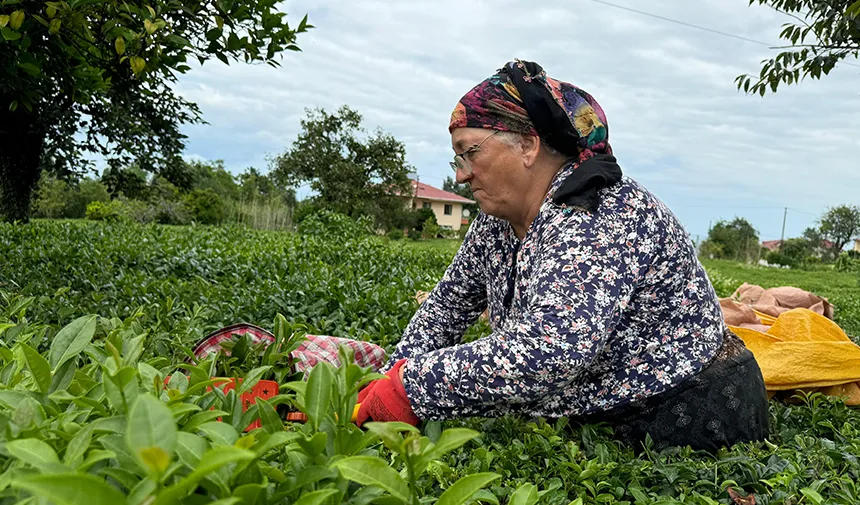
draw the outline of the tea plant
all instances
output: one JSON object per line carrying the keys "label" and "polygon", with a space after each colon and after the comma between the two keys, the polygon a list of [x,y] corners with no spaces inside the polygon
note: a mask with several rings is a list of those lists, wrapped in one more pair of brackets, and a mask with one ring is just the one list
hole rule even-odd
{"label": "tea plant", "polygon": [[[40,503],[42,499],[59,504],[189,504],[193,503],[248,504],[298,503],[305,505],[345,503],[418,505],[431,498],[441,505],[461,505],[500,475],[489,472],[466,476],[436,495],[419,494],[419,483],[430,464],[479,436],[473,429],[457,428],[442,431],[435,444],[410,425],[369,423],[365,432],[349,420],[361,385],[382,376],[357,366],[345,349],[340,354],[341,368],[323,362],[314,367],[307,381],[289,381],[280,395],[248,405],[240,398],[271,370],[271,364],[253,368],[242,376],[238,388],[225,393],[211,375],[220,354],[198,364],[172,364],[164,358],[143,359],[147,336],[134,331],[134,321],[107,322],[100,338],[96,338],[97,316],[84,316],[61,328],[44,354],[31,347],[36,333],[26,330],[13,339],[5,338],[0,353],[3,362],[0,392],[0,503]],[[307,424],[285,426],[275,409],[281,403],[292,403],[307,415]],[[258,418],[262,427],[243,434],[243,429]],[[282,333],[284,319],[279,316],[278,333]]]}
{"label": "tea plant", "polygon": [[[424,423],[416,428],[398,424],[369,424],[359,430],[349,420],[359,386],[376,376],[342,357],[345,367],[316,366],[306,380],[291,367],[289,352],[308,332],[369,340],[391,350],[417,307],[414,293],[431,289],[445,271],[453,253],[368,237],[345,239],[323,235],[300,235],[235,228],[181,227],[83,222],[35,222],[26,226],[0,225],[0,503],[249,503],[450,505],[480,502],[493,505],[728,504],[753,493],[757,505],[850,504],[859,503],[860,411],[821,395],[798,396],[795,403],[771,403],[771,437],[764,443],[739,445],[711,455],[686,449],[638,450],[615,441],[606,426],[581,426],[567,419],[479,418]],[[860,326],[860,290],[854,277],[836,272],[776,271],[705,262],[722,295],[744,281],[769,287],[788,283],[829,297],[837,306],[837,322],[853,335]],[[263,347],[239,339],[226,345],[229,351],[192,364],[191,346],[210,331],[244,321],[273,331],[278,344]],[[245,406],[240,397],[262,379],[284,385],[275,397]],[[304,411],[307,423],[283,423],[283,409]],[[469,341],[489,332],[485,323],[477,323],[464,338]],[[237,389],[223,391],[212,377],[234,380]],[[244,431],[257,419],[260,427]]]}

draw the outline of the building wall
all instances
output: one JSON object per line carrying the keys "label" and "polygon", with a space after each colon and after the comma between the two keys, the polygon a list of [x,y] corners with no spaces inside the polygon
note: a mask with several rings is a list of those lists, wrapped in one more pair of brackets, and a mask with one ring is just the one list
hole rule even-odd
{"label": "building wall", "polygon": [[[461,203],[430,201],[424,200],[420,198],[416,198],[409,205],[415,208],[422,208],[425,202],[430,203],[431,208],[436,216],[437,222],[440,227],[449,227],[455,231],[460,229],[462,221],[462,210],[463,208]],[[444,215],[445,205],[451,205],[452,211],[450,215]]]}
{"label": "building wall", "polygon": [[856,239],[854,245],[854,251],[860,252],[860,239]]}

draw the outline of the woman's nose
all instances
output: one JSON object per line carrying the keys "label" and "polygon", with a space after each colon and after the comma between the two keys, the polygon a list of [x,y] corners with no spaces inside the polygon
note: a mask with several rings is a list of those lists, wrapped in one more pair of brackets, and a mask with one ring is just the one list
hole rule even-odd
{"label": "woman's nose", "polygon": [[458,184],[462,184],[466,182],[472,178],[472,175],[470,174],[467,175],[462,169],[460,169],[455,172],[455,179]]}

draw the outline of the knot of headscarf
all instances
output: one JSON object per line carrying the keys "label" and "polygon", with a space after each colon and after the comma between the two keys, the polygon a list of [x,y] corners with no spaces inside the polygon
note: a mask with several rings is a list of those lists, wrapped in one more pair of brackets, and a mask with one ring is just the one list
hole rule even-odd
{"label": "knot of headscarf", "polygon": [[[507,131],[538,136],[552,148],[575,161],[576,168],[564,183],[564,197],[555,203],[575,202],[592,210],[596,203],[596,192],[603,187],[611,185],[621,179],[621,170],[615,162],[608,139],[608,126],[604,111],[591,95],[574,85],[550,78],[539,64],[518,59],[508,63],[494,74],[474,87],[461,98],[451,115],[448,132],[461,127],[472,127]],[[599,158],[588,164],[590,170],[580,170],[582,164],[594,157]]]}

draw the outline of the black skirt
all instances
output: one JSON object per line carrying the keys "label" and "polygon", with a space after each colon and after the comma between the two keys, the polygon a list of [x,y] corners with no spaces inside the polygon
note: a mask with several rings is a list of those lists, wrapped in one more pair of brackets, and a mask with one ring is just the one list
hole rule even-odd
{"label": "black skirt", "polygon": [[769,433],[768,398],[761,371],[753,355],[736,335],[728,330],[723,347],[713,361],[698,374],[668,391],[640,401],[583,418],[579,422],[590,423],[605,422],[613,427],[617,436],[638,450],[642,450],[646,435],[650,435],[653,442],[652,448],[658,451],[671,446],[690,446],[694,449],[715,452],[722,447],[729,447],[737,443],[763,440]]}

